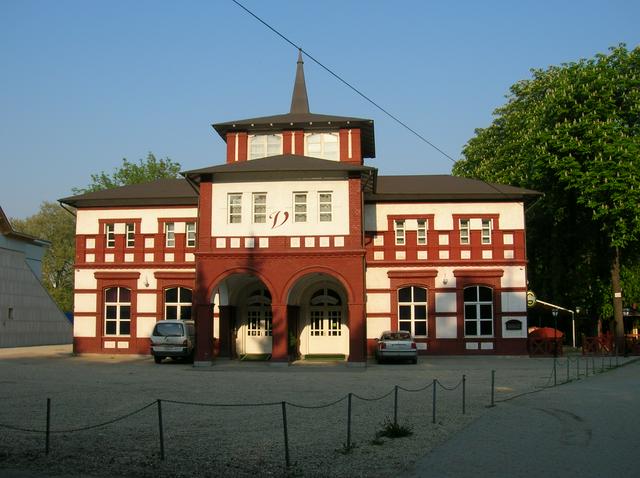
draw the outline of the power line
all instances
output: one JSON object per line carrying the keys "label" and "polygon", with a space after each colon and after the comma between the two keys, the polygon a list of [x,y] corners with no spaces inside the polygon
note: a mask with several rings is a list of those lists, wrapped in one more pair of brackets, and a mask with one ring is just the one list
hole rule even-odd
{"label": "power line", "polygon": [[408,125],[386,109],[381,106],[369,97],[322,63],[306,51],[300,46],[296,44],[280,32],[243,5],[238,0],[231,0],[234,3],[269,29],[285,41],[303,53],[307,57],[334,77],[349,88],[399,124],[427,144],[447,158],[455,164],[457,161],[444,151]]}
{"label": "power line", "polygon": [[[444,151],[390,112],[381,106],[328,67],[315,58],[279,31],[273,27],[242,4],[237,0],[230,0],[285,41],[306,55],[310,59],[338,80],[382,112],[427,144],[447,158],[455,165],[457,161]],[[494,190],[506,198],[506,192],[502,191],[495,185],[483,179],[478,179]]]}

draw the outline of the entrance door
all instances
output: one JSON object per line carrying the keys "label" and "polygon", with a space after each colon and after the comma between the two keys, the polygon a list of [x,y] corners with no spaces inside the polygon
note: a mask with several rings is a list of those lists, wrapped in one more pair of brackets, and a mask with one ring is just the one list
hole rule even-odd
{"label": "entrance door", "polygon": [[308,354],[347,354],[345,346],[347,342],[347,334],[348,330],[344,322],[344,317],[342,301],[339,295],[333,289],[323,288],[314,293],[310,301],[309,314],[309,323]]}
{"label": "entrance door", "polygon": [[245,354],[267,354],[272,352],[272,321],[271,300],[268,291],[261,289],[253,292],[248,300],[246,317],[245,338]]}

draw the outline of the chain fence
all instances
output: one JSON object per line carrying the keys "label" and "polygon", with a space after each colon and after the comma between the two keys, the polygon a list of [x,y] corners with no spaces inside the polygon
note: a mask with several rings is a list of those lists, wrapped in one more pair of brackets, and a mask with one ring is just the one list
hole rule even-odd
{"label": "chain fence", "polygon": [[[135,417],[135,426],[140,445],[151,459],[165,461],[174,448],[165,446],[180,441],[197,427],[203,428],[215,424],[220,439],[234,440],[241,435],[243,443],[255,440],[252,448],[273,456],[263,458],[273,460],[275,455],[280,454],[286,468],[291,467],[295,453],[298,460],[312,460],[319,438],[329,446],[342,442],[345,454],[353,448],[356,441],[362,441],[371,436],[371,417],[376,416],[396,426],[411,420],[420,426],[438,423],[438,416],[446,409],[448,418],[453,414],[466,415],[470,397],[467,385],[467,375],[463,374],[457,382],[446,384],[435,378],[417,389],[396,385],[387,391],[375,396],[365,396],[351,392],[324,403],[308,404],[286,400],[262,402],[235,403],[206,402],[166,399],[157,399],[109,419],[79,427],[53,428],[55,408],[51,398],[47,398],[44,407],[44,423],[42,428],[1,422],[0,428],[10,433],[42,436],[44,455],[50,455],[53,436],[92,432],[123,422],[127,423]],[[518,397],[600,374],[623,365],[617,356],[554,357],[547,378],[531,390],[511,394],[499,388],[500,375],[491,369],[490,390],[474,395],[474,405],[489,408]],[[251,430],[242,430],[221,423],[221,413],[233,414],[237,419],[235,423],[252,423]],[[243,409],[262,409],[260,423],[243,418]],[[280,427],[281,444],[261,442],[260,435],[267,433],[273,436]],[[195,407],[207,410],[197,414],[188,411]],[[57,445],[64,448],[67,440],[60,440]],[[309,435],[309,423],[313,424],[313,432]],[[292,451],[291,442],[296,443],[297,449]],[[198,425],[192,420],[197,415]],[[502,396],[496,399],[497,390]],[[149,413],[155,407],[155,414]]]}

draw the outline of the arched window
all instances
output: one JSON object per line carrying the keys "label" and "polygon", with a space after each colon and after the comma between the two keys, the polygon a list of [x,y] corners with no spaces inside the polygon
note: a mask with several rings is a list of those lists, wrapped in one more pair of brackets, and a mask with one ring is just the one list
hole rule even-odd
{"label": "arched window", "polygon": [[248,308],[247,313],[247,336],[272,336],[272,322],[271,295],[267,289],[261,288],[253,291],[249,296],[247,303]]}
{"label": "arched window", "polygon": [[464,289],[464,314],[465,336],[482,337],[489,337],[493,336],[493,292],[491,288],[482,286],[471,286]]}
{"label": "arched window", "polygon": [[398,290],[398,324],[399,330],[407,331],[416,336],[428,336],[427,321],[427,289],[416,286],[409,286]]}
{"label": "arched window", "polygon": [[341,328],[342,324],[342,300],[339,294],[334,290],[327,288],[323,288],[316,291],[312,296],[310,300],[311,310],[310,308],[311,336],[341,336],[342,332]]}
{"label": "arched window", "polygon": [[249,159],[252,160],[282,154],[282,136],[273,134],[263,134],[259,135],[249,135]]}
{"label": "arched window", "polygon": [[105,310],[104,314],[105,330],[105,335],[124,336],[130,335],[131,313],[131,290],[123,287],[113,287],[105,289]]}
{"label": "arched window", "polygon": [[170,320],[174,320],[178,319],[183,320],[191,320],[192,302],[192,290],[188,288],[178,287],[165,289],[165,311],[164,318]]}
{"label": "arched window", "polygon": [[307,156],[330,160],[339,161],[339,142],[337,133],[314,133],[306,135],[306,154]]}

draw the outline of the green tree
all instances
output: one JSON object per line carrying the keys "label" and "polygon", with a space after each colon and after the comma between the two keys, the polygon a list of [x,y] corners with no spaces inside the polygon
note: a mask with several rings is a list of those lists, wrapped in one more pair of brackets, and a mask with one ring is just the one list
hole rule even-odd
{"label": "green tree", "polygon": [[79,194],[113,188],[125,185],[137,184],[164,178],[176,178],[181,168],[180,164],[172,161],[169,157],[165,158],[157,159],[153,153],[149,152],[145,161],[141,159],[136,163],[123,158],[122,165],[109,175],[103,171],[97,174],[91,174],[91,183],[85,188],[74,188],[73,193]]}
{"label": "green tree", "polygon": [[64,311],[71,311],[73,303],[73,274],[75,243],[75,218],[70,212],[63,209],[59,204],[52,202],[43,202],[37,213],[25,219],[12,219],[12,225],[15,230],[52,242],[43,259],[42,269],[43,275],[43,284],[60,308]]}
{"label": "green tree", "polygon": [[[612,306],[616,335],[620,338],[623,333],[620,273],[624,255],[640,243],[640,89],[640,48],[628,50],[624,44],[592,58],[532,71],[532,78],[520,81],[511,87],[507,104],[494,111],[495,120],[489,128],[479,129],[463,150],[464,158],[454,166],[454,174],[519,185],[544,192],[545,196],[531,212],[529,227],[534,250],[530,257],[537,262],[532,268],[538,284],[556,281],[553,295],[588,300],[602,311]],[[610,294],[606,301],[597,295],[601,287],[589,287],[599,282],[609,283]],[[581,287],[582,292],[570,289]]]}

